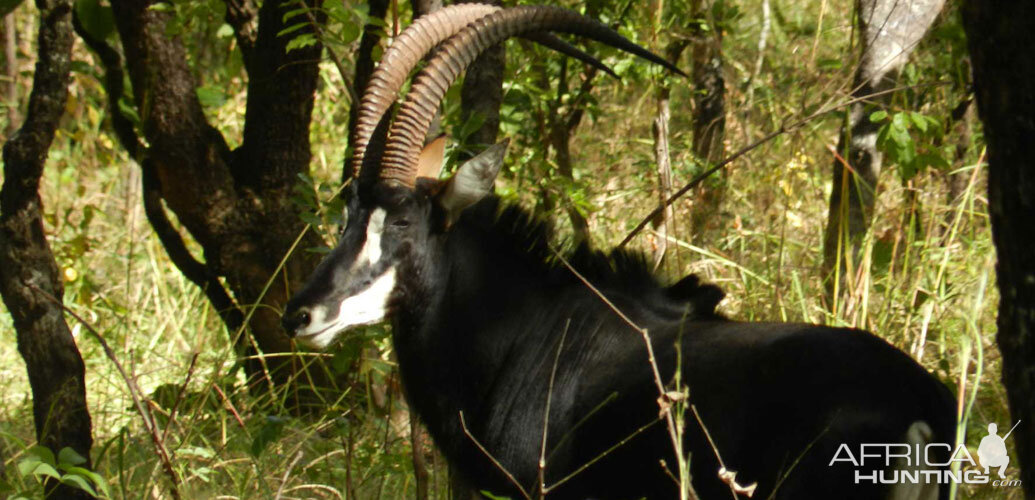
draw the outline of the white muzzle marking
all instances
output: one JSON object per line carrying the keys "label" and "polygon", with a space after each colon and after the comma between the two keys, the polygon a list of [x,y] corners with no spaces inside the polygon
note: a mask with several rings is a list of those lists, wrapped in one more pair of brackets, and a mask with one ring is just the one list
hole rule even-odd
{"label": "white muzzle marking", "polygon": [[321,306],[313,307],[310,324],[298,333],[296,337],[298,341],[311,347],[322,349],[331,343],[339,333],[351,327],[378,323],[386,317],[388,300],[396,282],[396,272],[394,268],[390,268],[366,289],[355,295],[345,298],[341,303],[335,317],[328,317],[328,308]]}
{"label": "white muzzle marking", "polygon": [[[297,339],[302,343],[321,349],[330,344],[340,332],[350,327],[381,322],[387,314],[387,303],[395,284],[396,270],[390,267],[365,289],[356,294],[346,298],[342,301],[335,316],[330,318],[328,307],[316,306],[311,311],[311,320],[309,325],[297,334]],[[351,267],[353,273],[364,267],[372,267],[380,261],[383,255],[381,241],[386,215],[385,210],[379,208],[373,210],[368,221],[365,241]]]}

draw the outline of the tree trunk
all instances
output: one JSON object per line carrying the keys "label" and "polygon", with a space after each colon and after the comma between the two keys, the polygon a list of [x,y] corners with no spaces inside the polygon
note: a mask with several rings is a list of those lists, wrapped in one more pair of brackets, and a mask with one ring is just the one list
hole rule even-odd
{"label": "tree trunk", "polygon": [[[460,160],[469,159],[486,147],[495,143],[499,129],[499,114],[503,99],[503,82],[506,59],[505,45],[501,43],[488,48],[477,57],[466,71],[461,90],[461,122],[465,123],[472,119],[482,119],[481,125],[467,137],[459,138],[463,141]],[[482,1],[487,4],[500,5],[500,0]]]}
{"label": "tree trunk", "polygon": [[421,16],[435,11],[442,8],[443,4],[443,0],[411,0],[411,5],[413,12],[413,19],[415,20]]}
{"label": "tree trunk", "polygon": [[[38,55],[26,121],[3,148],[5,181],[0,192],[0,293],[14,322],[19,352],[25,360],[33,398],[33,415],[37,441],[57,454],[63,447],[70,447],[89,461],[92,443],[91,422],[85,395],[85,367],[72,335],[64,319],[61,305],[50,300],[63,296],[62,277],[46,239],[42,219],[42,208],[38,190],[45,161],[67,98],[73,36],[71,24],[72,0],[37,0],[36,4],[41,14],[38,42]],[[84,491],[49,480],[45,483],[48,498],[91,498]]]}
{"label": "tree trunk", "polygon": [[[672,183],[672,174],[669,150],[669,129],[671,84],[666,76],[662,76],[658,86],[656,97],[656,116],[652,126],[652,134],[654,141],[654,152],[658,182],[658,192],[659,202],[664,208],[652,222],[652,226],[657,230],[660,236],[656,246],[653,250],[654,256],[654,269],[659,267],[666,252],[668,240],[668,227],[673,211],[672,207],[664,205],[671,193]],[[666,45],[665,54],[666,59],[676,65],[689,42],[685,40],[675,40]]]}
{"label": "tree trunk", "polygon": [[[846,269],[855,269],[860,261],[860,245],[872,219],[878,177],[882,166],[882,154],[876,149],[876,139],[879,126],[869,120],[870,113],[891,99],[889,93],[859,102],[848,108],[837,149],[838,155],[833,161],[833,180],[824,240],[824,257],[823,274],[826,281],[828,299],[832,299],[834,290],[842,286]],[[941,10],[945,0],[914,0],[908,3],[897,0],[858,0],[857,14],[860,36],[861,59],[854,78],[852,97],[863,97],[892,88],[897,74],[907,61],[909,55],[929,28]]]}
{"label": "tree trunk", "polygon": [[[359,109],[358,100],[363,94],[375,68],[373,56],[374,48],[380,44],[383,32],[381,27],[371,23],[365,26],[356,55],[355,70],[352,82],[353,105],[349,108],[348,134],[350,141],[357,122]],[[388,0],[369,0],[369,18],[384,20],[386,16],[389,4]],[[352,172],[352,161],[347,155],[344,162],[342,182],[355,176],[359,172]]]}
{"label": "tree trunk", "polygon": [[[722,31],[718,21],[710,16],[711,4],[706,4],[701,0],[694,0],[691,17],[695,20],[693,28],[693,45],[691,53],[694,96],[692,146],[695,157],[707,168],[721,161],[724,156],[725,120],[725,83],[722,74],[723,61],[722,50]],[[710,219],[718,212],[725,190],[726,170],[722,170],[719,179],[701,183],[696,190],[692,215],[692,229],[695,233],[705,229],[705,222]],[[704,29],[703,22],[709,23],[709,29]]]}
{"label": "tree trunk", "polygon": [[[191,257],[169,225],[154,225],[173,260],[190,279],[202,287],[225,321],[241,354],[251,354],[255,345],[264,353],[291,352],[292,345],[280,326],[279,315],[291,289],[297,289],[315,264],[316,256],[302,250],[322,244],[313,232],[307,232],[290,200],[299,173],[308,172],[310,157],[309,128],[322,46],[317,45],[286,52],[290,36],[280,36],[284,14],[298,5],[265,1],[258,10],[258,29],[252,34],[254,6],[246,1],[235,1],[227,13],[244,54],[249,81],[242,146],[231,152],[219,132],[209,125],[196,94],[196,83],[186,60],[186,52],[179,38],[167,36],[166,26],[171,14],[150,8],[155,2],[144,0],[114,0],[112,4],[139,115],[143,117],[142,130],[149,146],[141,155],[146,197],[150,196],[149,219],[154,223],[166,218],[158,200],[162,199],[204,251],[204,263]],[[299,358],[279,356],[252,360],[245,364],[253,382],[266,377],[281,385],[298,372]],[[237,336],[240,327],[233,318],[247,318],[254,344]],[[320,384],[328,382],[322,369],[314,368],[306,376]],[[231,299],[218,278],[223,278],[237,303]],[[312,32],[310,27],[294,33]],[[323,21],[317,10],[317,22]]]}
{"label": "tree trunk", "polygon": [[1021,420],[1013,435],[1018,455],[1011,462],[1019,467],[1027,499],[1035,498],[1035,252],[1035,234],[1031,229],[1035,214],[1035,141],[1035,60],[1031,56],[1031,48],[1035,42],[1035,4],[1027,1],[997,2],[970,0],[964,4],[963,17],[970,50],[979,115],[983,123],[989,164],[989,211],[998,260],[997,275],[1000,297],[997,340],[1002,357],[1002,380],[1006,390],[1013,421]]}

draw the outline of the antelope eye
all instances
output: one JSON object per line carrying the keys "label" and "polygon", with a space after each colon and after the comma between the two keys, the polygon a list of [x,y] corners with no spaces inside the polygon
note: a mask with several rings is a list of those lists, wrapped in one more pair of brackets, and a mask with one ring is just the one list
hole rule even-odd
{"label": "antelope eye", "polygon": [[394,227],[399,228],[405,228],[410,226],[410,222],[408,220],[404,219],[397,219],[393,221],[392,221],[391,225]]}

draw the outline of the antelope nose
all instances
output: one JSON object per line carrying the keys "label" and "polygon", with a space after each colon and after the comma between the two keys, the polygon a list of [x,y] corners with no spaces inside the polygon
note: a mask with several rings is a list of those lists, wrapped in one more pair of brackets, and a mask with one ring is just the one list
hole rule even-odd
{"label": "antelope nose", "polygon": [[308,308],[303,307],[293,310],[286,311],[282,318],[282,325],[290,337],[294,337],[297,331],[309,325],[311,320],[311,316]]}

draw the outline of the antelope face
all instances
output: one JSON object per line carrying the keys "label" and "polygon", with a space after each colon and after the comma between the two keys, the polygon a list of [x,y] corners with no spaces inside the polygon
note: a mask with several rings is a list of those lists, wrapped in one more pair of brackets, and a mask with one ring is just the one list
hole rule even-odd
{"label": "antelope face", "polygon": [[[336,247],[317,267],[304,286],[288,303],[282,321],[284,328],[302,343],[315,348],[324,348],[342,332],[351,327],[381,322],[390,315],[396,296],[401,293],[399,283],[403,272],[412,280],[434,251],[434,239],[446,232],[461,211],[487,195],[502,163],[506,146],[505,142],[492,147],[460,167],[453,177],[442,182],[427,179],[414,189],[380,184],[365,190],[352,188],[346,193],[347,223]],[[442,160],[440,154],[436,160],[439,167]]]}
{"label": "antelope face", "polygon": [[365,203],[353,190],[347,201],[347,222],[336,247],[319,265],[301,290],[289,302],[282,320],[285,329],[302,343],[317,348],[323,348],[332,342],[339,333],[351,327],[382,322],[388,314],[391,298],[397,284],[401,258],[415,246],[414,235],[426,231],[426,214],[414,196],[387,196]]}

